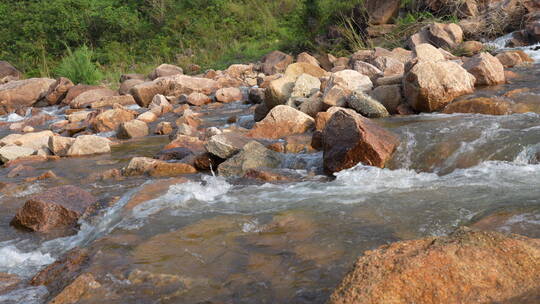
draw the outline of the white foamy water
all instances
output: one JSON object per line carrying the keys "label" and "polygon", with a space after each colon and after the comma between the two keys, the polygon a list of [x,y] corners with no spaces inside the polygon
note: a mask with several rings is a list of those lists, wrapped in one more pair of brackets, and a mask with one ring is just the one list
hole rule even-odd
{"label": "white foamy water", "polygon": [[34,287],[29,287],[27,288],[14,290],[6,294],[0,296],[0,303],[7,304],[40,304],[44,302],[47,295],[48,295],[48,289],[44,286],[38,286]]}
{"label": "white foamy water", "polygon": [[526,53],[536,62],[540,62],[540,44],[538,44],[522,47],[510,48],[506,47],[512,38],[512,33],[505,35],[498,38],[490,42],[486,43],[486,45],[491,46],[497,49],[503,50],[507,50],[518,49],[522,50]]}
{"label": "white foamy water", "polygon": [[24,276],[42,267],[51,263],[55,260],[50,254],[40,252],[39,250],[30,252],[21,252],[16,246],[11,244],[13,242],[9,242],[5,245],[0,244],[0,272],[5,272],[19,275],[20,276]]}

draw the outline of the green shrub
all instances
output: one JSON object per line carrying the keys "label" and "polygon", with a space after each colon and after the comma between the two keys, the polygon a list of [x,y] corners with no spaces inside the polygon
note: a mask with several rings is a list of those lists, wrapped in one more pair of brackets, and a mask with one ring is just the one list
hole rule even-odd
{"label": "green shrub", "polygon": [[92,85],[100,83],[104,76],[96,64],[92,61],[94,52],[84,45],[73,52],[68,47],[68,54],[61,61],[56,70],[56,75],[66,77],[73,81],[75,83],[80,83]]}

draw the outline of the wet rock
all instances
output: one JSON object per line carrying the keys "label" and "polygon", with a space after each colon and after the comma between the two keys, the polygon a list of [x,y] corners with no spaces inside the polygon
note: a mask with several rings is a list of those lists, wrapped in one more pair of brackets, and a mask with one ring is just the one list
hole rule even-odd
{"label": "wet rock", "polygon": [[4,83],[9,81],[18,80],[20,79],[21,73],[12,65],[9,62],[5,61],[0,61],[0,83]]}
{"label": "wet rock", "polygon": [[152,102],[148,105],[148,107],[150,111],[158,116],[161,116],[173,110],[173,107],[169,102],[165,96],[159,94],[153,97]]}
{"label": "wet rock", "polygon": [[187,103],[194,106],[200,106],[211,103],[212,101],[212,99],[206,95],[202,93],[195,92],[188,95],[187,99]]}
{"label": "wet rock", "polygon": [[308,115],[291,107],[283,105],[281,105],[272,109],[262,121],[257,122],[253,128],[247,135],[256,138],[271,138],[275,139],[294,134],[303,133],[308,131],[314,127],[314,119]]}
{"label": "wet rock", "polygon": [[248,169],[265,168],[276,168],[280,166],[283,160],[283,156],[279,153],[268,149],[263,145],[255,141],[251,141],[243,147],[243,149],[237,154],[219,165],[218,170],[219,174],[223,176],[243,176]]}
{"label": "wet rock", "polygon": [[368,91],[373,88],[373,84],[368,76],[360,74],[359,72],[352,70],[344,70],[332,74],[334,83],[339,85],[342,87],[351,91],[359,90],[364,91]]}
{"label": "wet rock", "polygon": [[297,181],[300,179],[289,176],[280,172],[276,170],[264,169],[249,169],[244,175],[245,178],[261,180],[267,182],[290,182]]}
{"label": "wet rock", "polygon": [[285,76],[291,78],[297,79],[300,75],[305,74],[309,75],[313,77],[318,78],[325,76],[327,72],[321,68],[315,65],[307,63],[299,62],[301,63],[294,63],[289,65],[285,71]]}
{"label": "wet rock", "polygon": [[179,67],[174,65],[168,64],[162,64],[152,71],[148,76],[149,79],[154,80],[160,77],[170,76],[177,75],[181,75],[183,74],[183,70]]}
{"label": "wet rock", "polygon": [[469,59],[464,63],[463,67],[471,74],[476,78],[475,84],[478,86],[486,85],[488,86],[501,84],[506,82],[503,66],[498,59],[494,57],[489,53],[483,52]]}
{"label": "wet rock", "polygon": [[538,282],[540,278],[540,241],[516,235],[505,235],[494,232],[478,232],[462,228],[448,237],[433,237],[420,240],[397,242],[366,253],[358,259],[353,268],[333,293],[328,303],[332,304],[343,303],[483,303],[536,303],[538,299]]}
{"label": "wet rock", "polygon": [[250,138],[240,134],[232,133],[222,133],[224,134],[215,135],[210,138],[205,146],[208,152],[223,159],[227,159],[231,157],[235,154],[239,152],[250,140]]}
{"label": "wet rock", "polygon": [[428,25],[421,29],[420,32],[412,36],[409,41],[409,44],[413,50],[416,45],[424,43],[430,43],[437,47],[447,49],[451,49],[455,48],[463,42],[463,31],[460,26],[454,23],[445,24],[439,23],[434,23],[429,25]]}
{"label": "wet rock", "polygon": [[30,79],[11,81],[4,84],[0,84],[0,104],[6,107],[16,109],[16,108],[32,106],[33,104],[46,95],[50,87],[55,81],[54,79],[44,78],[30,78]]}
{"label": "wet rock", "polygon": [[527,54],[520,50],[515,50],[517,51],[507,51],[497,54],[496,57],[501,63],[505,68],[509,68],[527,63],[531,63],[534,62]]}
{"label": "wet rock", "polygon": [[416,64],[405,76],[403,80],[404,94],[408,102],[414,110],[421,112],[433,112],[441,109],[457,97],[474,92],[475,77],[467,72],[464,68],[453,62],[448,61],[444,62],[436,62],[428,61]]}
{"label": "wet rock", "polygon": [[284,72],[288,65],[290,65],[293,61],[293,57],[282,52],[278,51],[273,51],[263,57],[261,61],[262,63],[262,72],[268,75]]}
{"label": "wet rock", "polygon": [[19,283],[21,282],[21,278],[14,274],[12,274],[0,272],[0,295],[1,295],[10,291],[16,288]]}
{"label": "wet rock", "polygon": [[135,105],[136,103],[134,99],[131,95],[123,95],[119,96],[109,96],[103,97],[97,101],[91,103],[90,107],[93,109],[108,107],[112,107],[116,105],[126,106],[131,105]]}
{"label": "wet rock", "polygon": [[174,160],[181,160],[185,158],[186,157],[193,155],[192,151],[186,148],[181,147],[179,148],[166,149],[157,153],[154,158],[165,161]]}
{"label": "wet rock", "polygon": [[195,152],[204,152],[205,148],[204,147],[205,143],[197,137],[188,136],[184,135],[177,135],[171,143],[170,143],[164,147],[164,149],[168,149],[180,147],[184,147],[189,149]]}
{"label": "wet rock", "polygon": [[371,97],[380,102],[387,110],[391,114],[397,114],[397,108],[403,100],[401,85],[396,84],[394,85],[384,85],[376,87],[373,91],[369,93]]}
{"label": "wet rock", "polygon": [[167,96],[173,96],[178,97],[184,94],[190,94],[194,92],[200,92],[208,95],[214,93],[218,88],[218,82],[214,80],[206,78],[195,77],[184,75],[173,75],[175,76],[162,77],[158,78],[153,81],[140,84],[133,87],[130,92],[141,107],[147,107],[155,95],[160,94]]}
{"label": "wet rock", "polygon": [[64,99],[68,92],[74,85],[72,81],[64,77],[60,77],[51,85],[45,97],[45,98],[49,105],[55,105],[60,103]]}
{"label": "wet rock", "polygon": [[122,123],[118,126],[117,137],[120,139],[128,139],[144,137],[149,134],[149,130],[148,125],[144,122],[140,120],[135,119],[130,121]]}
{"label": "wet rock", "polygon": [[225,160],[219,157],[207,152],[203,153],[199,153],[199,154],[195,156],[194,163],[195,168],[199,170],[204,171],[216,170],[221,163],[225,161]]}
{"label": "wet rock", "polygon": [[232,88],[224,88],[217,90],[216,95],[216,99],[218,102],[227,103],[233,102],[235,101],[239,101],[243,100],[243,95],[242,91],[238,88],[234,88],[230,87]]}
{"label": "wet rock", "polygon": [[53,171],[49,170],[38,176],[26,178],[25,181],[26,182],[32,182],[49,179],[57,179],[58,177]]}
{"label": "wet rock", "polygon": [[351,110],[341,109],[337,109],[327,123],[323,131],[324,155],[323,153],[324,168],[329,174],[353,167],[359,163],[383,168],[392,155],[399,144],[399,139],[397,136]]}
{"label": "wet rock", "polygon": [[318,67],[320,67],[320,64],[316,58],[312,56],[308,53],[307,52],[303,52],[303,53],[298,54],[297,58],[297,62],[299,62],[308,63]]}
{"label": "wet rock", "polygon": [[85,91],[80,94],[72,100],[68,105],[72,108],[82,108],[91,107],[92,103],[100,100],[105,97],[115,96],[117,93],[110,89],[101,87],[94,89]]}
{"label": "wet rock", "polygon": [[354,62],[353,69],[358,72],[369,77],[372,80],[378,77],[382,76],[383,72],[380,69],[373,65],[369,63],[362,61],[358,60]]}
{"label": "wet rock", "polygon": [[120,85],[118,92],[121,95],[125,95],[129,94],[131,89],[135,86],[145,82],[145,80],[143,79],[128,79],[124,81],[123,81]]}
{"label": "wet rock", "polygon": [[366,117],[371,118],[378,118],[390,116],[387,110],[381,103],[365,93],[361,91],[354,91],[348,99],[347,103],[349,107],[353,109],[357,112]]}
{"label": "wet rock", "polygon": [[29,199],[22,208],[18,211],[11,224],[18,227],[23,227],[32,231],[47,232],[55,228],[70,227],[74,226],[87,209],[97,202],[96,198],[86,191],[74,186],[62,186],[53,188],[38,194]]}
{"label": "wet rock", "polygon": [[443,113],[451,114],[454,113],[473,113],[491,115],[506,115],[512,113],[512,103],[507,100],[496,98],[489,98],[482,97],[478,98],[475,98],[458,101],[452,103],[445,107]]}
{"label": "wet rock", "polygon": [[121,123],[133,120],[135,116],[133,112],[120,108],[111,109],[104,112],[96,116],[93,125],[94,129],[98,132],[104,132],[115,131]]}
{"label": "wet rock", "polygon": [[58,136],[50,136],[49,138],[48,147],[51,152],[55,155],[60,156],[67,156],[70,147],[72,146],[76,139],[75,138]]}
{"label": "wet rock", "polygon": [[142,175],[151,171],[154,167],[158,160],[152,158],[144,157],[135,157],[130,160],[130,161],[128,165],[124,170],[124,175],[127,176],[133,176]]}
{"label": "wet rock", "polygon": [[74,304],[78,303],[85,295],[92,293],[94,289],[97,289],[101,287],[100,283],[96,281],[93,275],[89,273],[86,273],[79,276],[69,285],[63,290],[54,298],[48,304]]}
{"label": "wet rock", "polygon": [[172,123],[168,122],[160,122],[156,127],[154,133],[160,135],[168,135],[172,133],[173,131],[173,127]]}
{"label": "wet rock", "polygon": [[92,135],[82,135],[77,137],[67,152],[67,156],[83,156],[96,154],[109,153],[111,152],[110,143],[108,139],[98,136]]}
{"label": "wet rock", "polygon": [[122,209],[128,210],[132,210],[137,206],[144,203],[162,196],[166,194],[171,186],[184,183],[188,181],[188,180],[182,177],[160,180],[150,183],[143,185],[140,191],[136,192],[126,204]]}

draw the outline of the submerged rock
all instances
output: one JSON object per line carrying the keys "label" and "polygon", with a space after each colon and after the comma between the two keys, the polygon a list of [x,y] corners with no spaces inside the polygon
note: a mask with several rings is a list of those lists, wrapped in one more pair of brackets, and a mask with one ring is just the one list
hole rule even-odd
{"label": "submerged rock", "polygon": [[353,268],[330,297],[329,304],[402,303],[538,303],[540,275],[540,240],[513,235],[506,235],[494,232],[478,232],[462,228],[448,237],[433,237],[420,240],[397,242],[366,253],[358,259]]}
{"label": "submerged rock", "polygon": [[386,163],[391,157],[400,142],[397,136],[351,110],[343,109],[337,109],[326,124],[322,137],[324,148],[323,160],[325,169],[329,174],[353,167],[359,163],[371,166],[384,167]]}
{"label": "submerged rock", "polygon": [[47,232],[56,228],[69,227],[74,226],[87,209],[97,202],[96,198],[86,191],[74,186],[59,186],[38,194],[29,199],[21,209],[17,213],[11,223],[12,225],[29,229],[33,231]]}

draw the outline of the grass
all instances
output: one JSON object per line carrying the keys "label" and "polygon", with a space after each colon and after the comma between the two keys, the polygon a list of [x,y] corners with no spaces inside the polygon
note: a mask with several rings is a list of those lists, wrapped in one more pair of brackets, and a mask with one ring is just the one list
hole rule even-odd
{"label": "grass", "polygon": [[70,48],[67,49],[67,55],[63,58],[55,71],[55,75],[66,77],[77,84],[79,83],[91,85],[100,84],[104,77],[97,64],[93,60],[94,52],[85,45],[72,52]]}

